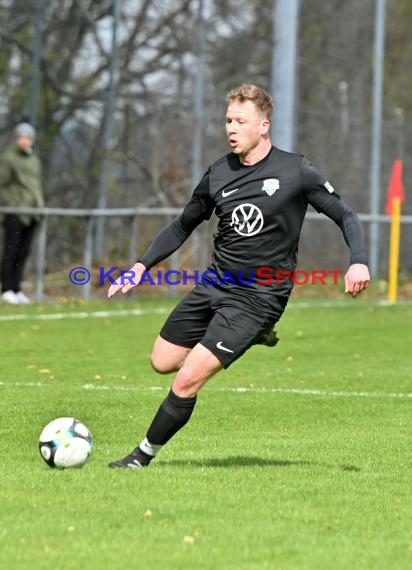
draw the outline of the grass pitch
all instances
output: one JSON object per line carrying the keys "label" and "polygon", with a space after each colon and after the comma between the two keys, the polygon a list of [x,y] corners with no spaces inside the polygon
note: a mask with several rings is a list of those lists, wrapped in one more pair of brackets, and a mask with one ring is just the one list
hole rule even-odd
{"label": "grass pitch", "polygon": [[[281,343],[275,348],[255,347],[233,366],[210,381],[201,394],[191,422],[164,449],[149,469],[140,471],[109,470],[106,463],[125,454],[140,441],[172,378],[156,376],[147,360],[154,339],[164,318],[158,309],[172,306],[165,300],[133,303],[105,303],[62,308],[43,307],[1,307],[0,319],[2,366],[0,389],[1,469],[0,568],[14,570],[73,569],[224,570],[410,569],[412,565],[411,409],[412,405],[411,331],[412,305],[380,306],[360,300],[307,305],[291,304],[278,327]],[[37,446],[39,432],[52,418],[71,414],[89,425],[95,440],[93,456],[82,470],[53,471],[42,461]],[[112,311],[108,316],[76,318],[81,312]],[[126,316],[120,311],[140,307],[144,314]],[[48,312],[54,319],[43,320]]]}

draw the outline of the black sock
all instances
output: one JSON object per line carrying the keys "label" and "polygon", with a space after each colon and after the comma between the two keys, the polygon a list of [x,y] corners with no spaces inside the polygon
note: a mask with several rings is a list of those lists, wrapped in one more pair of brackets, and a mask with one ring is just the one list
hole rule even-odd
{"label": "black sock", "polygon": [[178,397],[171,389],[168,395],[159,408],[149,428],[146,436],[149,442],[154,445],[164,445],[188,422],[192,414],[196,401],[196,396],[188,398]]}

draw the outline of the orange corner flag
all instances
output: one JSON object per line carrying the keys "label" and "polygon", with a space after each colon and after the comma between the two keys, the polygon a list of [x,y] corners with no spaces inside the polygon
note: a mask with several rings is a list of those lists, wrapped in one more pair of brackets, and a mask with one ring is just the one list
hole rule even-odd
{"label": "orange corner flag", "polygon": [[393,165],[388,189],[386,207],[386,212],[388,215],[392,215],[393,209],[393,203],[394,199],[398,198],[401,204],[405,202],[405,197],[402,178],[402,166],[403,168],[402,160],[396,160]]}

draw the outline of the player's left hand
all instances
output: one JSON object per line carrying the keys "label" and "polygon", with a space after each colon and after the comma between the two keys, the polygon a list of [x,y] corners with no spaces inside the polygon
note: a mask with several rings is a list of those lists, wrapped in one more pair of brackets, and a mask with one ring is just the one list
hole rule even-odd
{"label": "player's left hand", "polygon": [[370,276],[369,271],[367,265],[357,263],[351,265],[348,270],[345,276],[345,293],[351,294],[353,298],[358,295],[365,289],[366,289],[370,281]]}

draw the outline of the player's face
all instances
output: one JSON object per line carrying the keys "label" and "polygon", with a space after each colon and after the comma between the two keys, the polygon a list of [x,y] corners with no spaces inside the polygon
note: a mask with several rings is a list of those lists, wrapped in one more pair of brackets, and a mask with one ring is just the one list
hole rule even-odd
{"label": "player's face", "polygon": [[246,157],[252,153],[262,142],[268,135],[270,125],[270,121],[262,115],[253,102],[248,100],[243,102],[234,101],[229,104],[226,115],[226,132],[232,151],[242,157]]}

